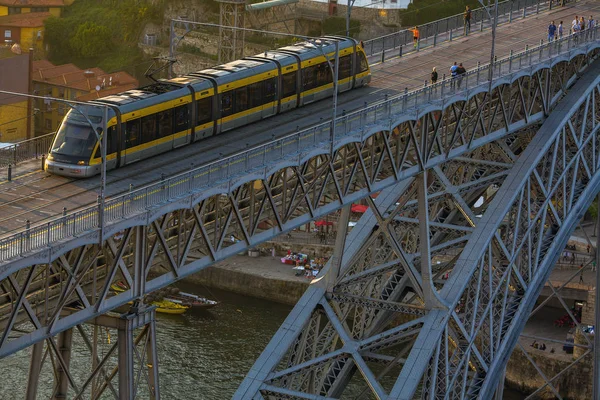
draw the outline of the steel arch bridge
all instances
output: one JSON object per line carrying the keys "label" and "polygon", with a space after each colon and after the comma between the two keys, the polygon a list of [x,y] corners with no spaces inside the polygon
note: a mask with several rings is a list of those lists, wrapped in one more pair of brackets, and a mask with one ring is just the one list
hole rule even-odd
{"label": "steel arch bridge", "polygon": [[370,208],[347,238],[339,271],[332,260],[324,276],[310,287],[257,361],[236,393],[235,399],[312,399],[339,398],[351,382],[357,390],[353,396],[383,399],[427,399],[492,398],[513,348],[543,286],[574,229],[600,189],[600,64],[596,61],[537,130],[523,131],[504,137],[465,156],[446,161],[383,190],[376,200],[369,198]]}
{"label": "steel arch bridge", "polygon": [[[215,183],[212,188],[168,202],[106,227],[106,240],[99,246],[95,231],[28,254],[0,266],[0,358],[40,342],[223,259],[383,189],[393,194],[379,196],[406,207],[391,224],[387,211],[376,215],[380,224],[388,226],[387,235],[397,229],[392,247],[386,248],[386,231],[379,234],[380,245],[364,259],[383,260],[375,284],[366,265],[354,267],[363,279],[339,282],[361,292],[377,287],[388,274],[394,273],[382,299],[339,293],[340,311],[368,307],[415,316],[409,331],[397,330],[395,335],[410,341],[431,324],[429,316],[450,308],[450,303],[440,295],[456,280],[454,273],[447,283],[439,281],[439,274],[451,269],[477,227],[477,217],[494,198],[488,187],[501,184],[514,168],[540,124],[553,115],[588,69],[598,53],[598,42],[495,81],[490,97],[486,85],[414,108],[412,114],[405,113],[364,126],[358,134],[337,143],[330,158],[330,147],[307,151],[299,148],[297,154],[276,164],[238,174],[236,179]],[[469,367],[489,369],[490,355],[465,345],[471,331],[476,335],[480,331],[467,323],[463,312],[455,311],[458,320],[439,318],[448,325],[445,346],[434,351],[448,353],[454,348],[463,349]],[[371,312],[363,314],[361,325],[352,326],[352,335],[374,334],[390,316]],[[443,371],[463,372],[465,365],[457,354],[442,367],[427,366],[430,378]],[[382,336],[369,347],[374,358],[385,363],[386,357],[377,359],[376,347],[385,348],[390,339]],[[467,372],[451,382],[475,379],[485,383],[492,378]],[[110,293],[110,284],[118,281],[126,282],[127,290],[118,294]],[[340,354],[338,361],[348,380],[353,368]],[[331,383],[332,393],[339,393],[346,383],[335,376]],[[324,339],[321,350],[342,345],[338,339]],[[265,383],[277,393],[302,391]],[[473,203],[482,195],[487,199],[481,209],[473,209]],[[431,275],[419,273],[432,260],[441,262],[431,267]],[[368,221],[351,235],[369,231]],[[226,239],[233,234],[242,240],[234,244]],[[429,240],[421,241],[426,236],[423,226],[429,231]],[[460,303],[459,311],[473,306]],[[414,383],[413,375],[400,377]],[[401,254],[401,261],[394,261],[393,254]],[[489,282],[502,281],[502,273]],[[81,306],[75,310],[68,307],[76,302]],[[322,331],[317,320],[314,334]],[[382,396],[383,390],[375,385],[375,392]],[[430,365],[415,359],[416,366]],[[457,322],[469,328],[463,332]],[[423,276],[436,285],[430,287]],[[429,260],[419,254],[431,254]],[[418,206],[427,203],[427,209]]]}

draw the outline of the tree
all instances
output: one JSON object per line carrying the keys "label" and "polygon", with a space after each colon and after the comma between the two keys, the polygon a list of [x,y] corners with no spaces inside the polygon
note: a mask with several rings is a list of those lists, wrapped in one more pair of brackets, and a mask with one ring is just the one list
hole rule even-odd
{"label": "tree", "polygon": [[99,25],[93,22],[89,21],[78,26],[74,35],[69,42],[71,46],[78,56],[83,57],[93,57],[99,55],[105,54],[110,52],[112,48],[112,35],[110,29],[103,25]]}
{"label": "tree", "polygon": [[73,52],[68,39],[73,36],[73,25],[66,20],[56,17],[50,17],[44,21],[44,41],[47,46],[49,54],[48,55],[51,60],[56,60],[60,63],[69,61]]}

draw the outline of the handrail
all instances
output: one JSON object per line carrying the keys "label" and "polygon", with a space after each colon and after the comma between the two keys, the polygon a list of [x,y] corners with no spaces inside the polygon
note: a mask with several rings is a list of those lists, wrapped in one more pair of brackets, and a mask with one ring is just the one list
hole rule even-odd
{"label": "handrail", "polygon": [[[375,124],[392,116],[412,109],[419,104],[443,101],[445,97],[463,94],[472,89],[489,85],[489,64],[469,71],[459,79],[444,79],[439,83],[392,97],[337,118],[333,138],[331,137],[330,122],[325,122],[235,154],[121,195],[115,196],[106,200],[103,212],[105,225],[118,221],[155,206],[204,190],[210,185],[223,184],[223,192],[228,191],[232,177],[261,168],[294,155],[300,157],[308,151],[319,148],[326,144],[329,150],[331,143],[355,134],[361,128],[369,124]],[[0,262],[6,261],[33,250],[42,248],[54,242],[99,228],[99,206],[89,206],[82,209],[23,230],[0,240]],[[539,64],[595,41],[599,36],[600,26],[576,35],[569,35],[558,40],[531,48],[494,62],[492,79],[509,76],[513,73]]]}
{"label": "handrail", "polygon": [[0,167],[5,167],[9,165],[16,165],[17,163],[32,159],[36,159],[42,155],[47,153],[50,147],[55,134],[55,132],[11,144],[0,149]]}
{"label": "handrail", "polygon": [[[413,35],[411,29],[405,29],[376,38],[364,41],[364,48],[370,63],[381,62],[414,51],[418,51],[426,47],[435,46],[439,43],[452,40],[465,34],[463,13],[424,24],[419,26],[419,40],[416,47],[413,46]],[[525,18],[528,14],[528,9],[533,9],[536,14],[543,10],[552,8],[552,1],[546,0],[506,0],[498,3],[498,24],[509,23],[518,18]],[[492,26],[484,7],[480,7],[471,11],[471,27],[470,32],[481,31]]]}

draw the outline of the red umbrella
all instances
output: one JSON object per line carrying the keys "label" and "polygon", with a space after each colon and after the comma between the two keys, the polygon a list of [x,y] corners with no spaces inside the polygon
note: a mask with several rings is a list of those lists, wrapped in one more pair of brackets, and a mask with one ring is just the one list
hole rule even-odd
{"label": "red umbrella", "polygon": [[329,226],[333,225],[333,222],[323,220],[319,220],[315,222],[315,226],[319,227],[320,226]]}
{"label": "red umbrella", "polygon": [[368,206],[364,205],[356,204],[352,204],[351,209],[352,212],[363,213],[368,209]]}

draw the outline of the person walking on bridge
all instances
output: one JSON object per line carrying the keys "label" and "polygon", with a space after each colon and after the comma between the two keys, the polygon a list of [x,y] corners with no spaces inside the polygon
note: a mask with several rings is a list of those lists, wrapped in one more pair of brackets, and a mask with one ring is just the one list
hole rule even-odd
{"label": "person walking on bridge", "polygon": [[433,67],[431,74],[431,84],[435,84],[436,83],[438,78],[438,74],[436,70],[436,67]]}
{"label": "person walking on bridge", "polygon": [[418,26],[416,26],[412,29],[413,37],[414,48],[418,48],[417,47],[419,40],[420,34]]}
{"label": "person walking on bridge", "polygon": [[464,68],[462,63],[460,63],[456,71],[457,75],[457,85],[458,89],[460,89],[461,83],[463,78],[466,73],[466,69]]}
{"label": "person walking on bridge", "polygon": [[451,86],[453,89],[456,83],[457,73],[458,67],[457,62],[453,62],[455,63],[450,67],[451,81]]}
{"label": "person walking on bridge", "polygon": [[553,20],[550,25],[548,27],[548,42],[552,42],[554,39],[556,32],[557,27],[556,26]]}
{"label": "person walking on bridge", "polygon": [[463,15],[464,21],[464,35],[466,36],[470,33],[471,25],[471,11],[469,7],[470,6],[466,6],[465,11]]}
{"label": "person walking on bridge", "polygon": [[563,21],[560,21],[560,23],[558,27],[558,37],[560,40],[563,36]]}

